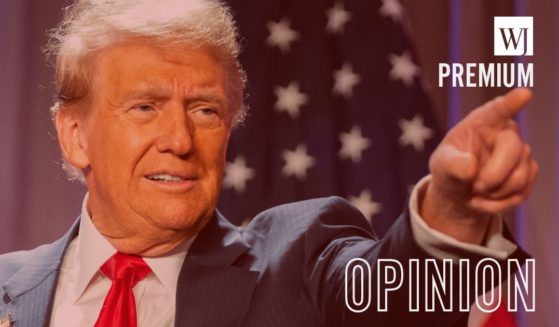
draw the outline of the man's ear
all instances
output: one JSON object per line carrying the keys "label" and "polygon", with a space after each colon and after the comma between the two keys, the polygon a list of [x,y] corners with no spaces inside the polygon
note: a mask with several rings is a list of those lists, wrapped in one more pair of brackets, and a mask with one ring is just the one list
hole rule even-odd
{"label": "man's ear", "polygon": [[88,158],[84,135],[85,129],[84,123],[85,119],[81,113],[69,112],[66,110],[60,110],[56,113],[55,122],[59,144],[63,155],[66,161],[79,168],[84,169],[88,167],[90,163]]}

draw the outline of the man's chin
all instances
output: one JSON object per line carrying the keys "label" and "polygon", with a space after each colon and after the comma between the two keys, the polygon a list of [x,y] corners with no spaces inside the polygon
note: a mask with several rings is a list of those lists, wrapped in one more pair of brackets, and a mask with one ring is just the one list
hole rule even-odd
{"label": "man's chin", "polygon": [[209,220],[213,214],[213,210],[203,210],[201,213],[200,211],[194,212],[186,212],[182,211],[176,212],[158,212],[154,215],[151,215],[151,220],[154,225],[163,230],[183,231],[195,234],[201,230]]}
{"label": "man's chin", "polygon": [[181,196],[165,194],[155,194],[151,193],[149,197],[143,196],[139,196],[135,197],[131,205],[139,215],[146,217],[152,224],[161,229],[182,230],[197,229],[201,229],[200,225],[204,225],[214,213],[215,209],[215,205],[208,201],[203,192],[196,192]]}

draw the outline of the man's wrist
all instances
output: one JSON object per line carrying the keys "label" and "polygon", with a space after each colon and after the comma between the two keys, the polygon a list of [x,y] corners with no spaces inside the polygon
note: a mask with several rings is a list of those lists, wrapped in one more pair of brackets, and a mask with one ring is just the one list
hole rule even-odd
{"label": "man's wrist", "polygon": [[504,225],[503,218],[499,215],[491,217],[484,242],[480,245],[470,243],[462,242],[444,233],[434,229],[427,225],[425,221],[421,216],[419,212],[420,194],[425,194],[427,187],[433,178],[429,174],[419,181],[413,189],[408,205],[410,216],[412,233],[416,242],[421,248],[432,256],[439,259],[458,259],[463,257],[464,253],[470,253],[486,257],[501,259],[506,259],[516,251],[517,247],[515,243],[505,237],[503,233]]}
{"label": "man's wrist", "polygon": [[484,243],[487,231],[492,215],[488,214],[478,213],[466,207],[461,201],[457,201],[448,197],[434,186],[433,181],[429,181],[426,187],[419,191],[418,195],[419,213],[429,227],[440,232],[450,236],[459,241],[462,242],[480,245]]}

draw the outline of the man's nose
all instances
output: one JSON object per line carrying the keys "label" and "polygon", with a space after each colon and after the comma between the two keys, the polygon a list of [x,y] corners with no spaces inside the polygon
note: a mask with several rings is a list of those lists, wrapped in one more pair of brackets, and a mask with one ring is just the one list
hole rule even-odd
{"label": "man's nose", "polygon": [[157,143],[157,150],[160,152],[170,152],[176,155],[180,156],[188,154],[192,150],[193,142],[193,127],[188,118],[188,114],[182,106],[175,106],[166,110],[161,118],[163,123],[161,125],[161,134]]}

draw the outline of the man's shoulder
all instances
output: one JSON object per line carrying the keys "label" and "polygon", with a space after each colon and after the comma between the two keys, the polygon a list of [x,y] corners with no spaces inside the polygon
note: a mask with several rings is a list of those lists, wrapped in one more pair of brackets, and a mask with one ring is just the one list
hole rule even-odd
{"label": "man's shoulder", "polygon": [[370,226],[360,211],[343,198],[335,196],[318,198],[284,204],[273,207],[262,212],[256,216],[252,220],[243,230],[244,238],[257,237],[271,237],[276,238],[281,237],[296,238],[306,234],[319,232],[331,228],[350,227],[359,229],[369,234],[373,234]]}
{"label": "man's shoulder", "polygon": [[346,200],[337,196],[329,196],[331,197],[317,198],[300,201],[279,205],[266,210],[257,215],[253,221],[265,220],[269,220],[275,223],[292,223],[296,221],[308,224],[318,219],[335,220],[343,220],[347,222],[347,218],[361,222],[365,221],[360,211]]}
{"label": "man's shoulder", "polygon": [[352,207],[350,203],[345,199],[341,197],[337,196],[331,196],[327,197],[324,197],[308,199],[299,201],[282,204],[275,206],[264,211],[262,213],[268,212],[279,211],[292,211],[294,210],[299,212],[304,210],[306,211],[310,210],[313,211],[322,208],[345,208]]}
{"label": "man's shoulder", "polygon": [[47,257],[51,257],[58,249],[60,240],[55,242],[41,245],[35,248],[28,250],[23,250],[5,253],[6,254],[0,254],[0,276],[3,276],[15,273],[23,267],[39,259]]}
{"label": "man's shoulder", "polygon": [[70,230],[61,238],[51,243],[41,245],[35,248],[28,250],[17,251],[0,254],[0,282],[6,281],[10,277],[17,275],[21,272],[28,272],[31,270],[37,270],[33,273],[40,273],[39,270],[49,271],[58,267],[62,259],[65,250],[70,240],[75,236],[78,224],[77,220]]}

